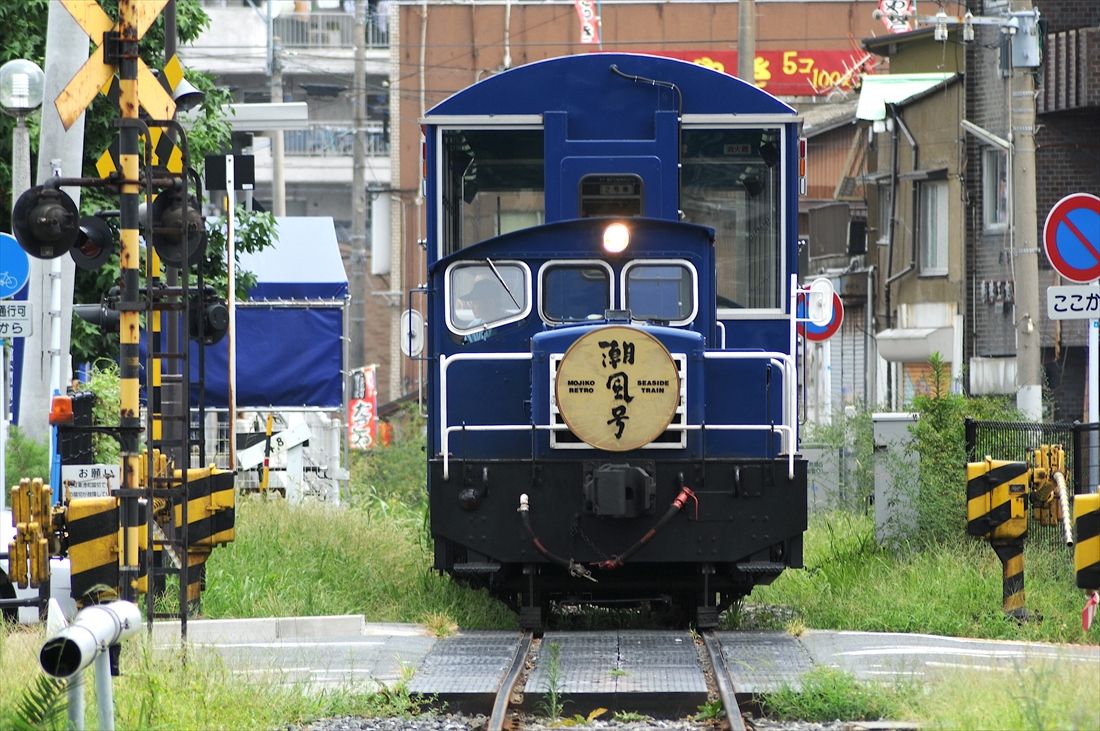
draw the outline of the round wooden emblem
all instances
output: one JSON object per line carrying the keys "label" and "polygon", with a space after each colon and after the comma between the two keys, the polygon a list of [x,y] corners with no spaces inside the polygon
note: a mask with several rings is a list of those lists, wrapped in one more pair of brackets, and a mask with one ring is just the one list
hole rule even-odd
{"label": "round wooden emblem", "polygon": [[664,432],[673,419],[679,399],[680,385],[676,364],[660,341],[645,331],[625,326],[610,326],[592,331],[581,337],[569,348],[560,362],[556,376],[555,392],[559,411],[570,430],[586,443],[596,448],[611,451],[625,451],[638,448],[651,442]]}

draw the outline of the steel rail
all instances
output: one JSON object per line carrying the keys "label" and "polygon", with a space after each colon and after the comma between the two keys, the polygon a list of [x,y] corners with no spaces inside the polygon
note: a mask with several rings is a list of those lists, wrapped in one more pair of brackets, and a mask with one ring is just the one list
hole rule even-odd
{"label": "steel rail", "polygon": [[719,697],[726,714],[727,723],[731,731],[747,731],[737,703],[735,691],[732,684],[721,646],[716,634],[712,631],[701,632],[702,637],[713,672],[713,677],[717,686]]}
{"label": "steel rail", "polygon": [[513,690],[522,673],[532,641],[533,635],[532,631],[525,631],[522,635],[516,649],[509,671],[497,692],[492,710],[487,726],[487,731],[502,731],[507,717],[508,708]]}

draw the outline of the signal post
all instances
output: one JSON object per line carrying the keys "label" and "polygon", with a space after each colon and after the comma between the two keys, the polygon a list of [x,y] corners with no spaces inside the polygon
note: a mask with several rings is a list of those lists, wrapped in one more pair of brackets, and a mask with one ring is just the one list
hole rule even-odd
{"label": "signal post", "polygon": [[[123,560],[120,566],[120,585],[122,600],[133,600],[135,593],[135,582],[138,572],[138,527],[141,522],[138,506],[140,457],[138,443],[140,427],[139,376],[140,311],[144,309],[139,298],[138,210],[140,199],[138,156],[138,128],[126,122],[138,119],[137,67],[139,34],[136,24],[136,0],[120,0],[118,54],[121,129],[119,133],[120,159],[122,178],[120,189],[120,265],[122,282],[120,304],[120,442],[122,465],[121,515],[123,531]],[[144,4],[155,5],[158,14],[165,4],[164,0]]]}
{"label": "signal post", "polygon": [[[174,56],[159,80],[139,57],[139,42],[170,0],[119,0],[117,24],[93,0],[58,0],[98,47],[53,102],[64,127],[69,130],[99,92],[118,102],[118,142],[97,163],[101,178],[54,178],[21,194],[12,217],[18,245],[38,259],[55,259],[69,252],[81,268],[98,268],[112,255],[114,244],[109,227],[96,216],[82,218],[61,185],[105,187],[118,192],[120,287],[114,308],[119,320],[120,415],[118,425],[69,427],[75,431],[111,433],[120,443],[120,478],[117,490],[94,497],[65,496],[64,503],[53,506],[48,524],[57,531],[54,551],[71,557],[73,576],[95,574],[97,583],[115,584],[121,598],[132,601],[138,593],[146,593],[148,619],[153,620],[157,576],[179,575],[179,617],[184,637],[189,604],[199,598],[202,565],[213,547],[233,540],[234,510],[233,475],[213,468],[188,469],[190,454],[187,348],[169,342],[169,352],[161,352],[159,321],[164,310],[181,319],[185,331],[190,307],[188,269],[205,254],[206,235],[198,201],[189,195],[189,180],[198,176],[188,168],[186,137],[172,118],[177,107],[172,95],[192,93]],[[146,313],[151,330],[149,357],[149,436],[143,452],[139,441],[143,430],[140,399],[142,313]],[[160,414],[161,359],[174,358],[179,362],[180,414]],[[79,519],[91,513],[112,515],[104,532],[81,537]],[[56,398],[50,423],[72,423],[72,399]],[[181,286],[160,287],[157,283],[162,263],[182,270]],[[147,280],[142,288],[139,229],[145,224]],[[165,437],[161,420],[170,417],[179,422],[175,437]],[[200,311],[197,339],[209,345],[209,330]],[[182,152],[162,130],[168,126],[178,133]],[[138,208],[144,197],[149,204],[143,221]],[[59,539],[68,530],[68,545]],[[203,293],[201,269],[197,281]]]}

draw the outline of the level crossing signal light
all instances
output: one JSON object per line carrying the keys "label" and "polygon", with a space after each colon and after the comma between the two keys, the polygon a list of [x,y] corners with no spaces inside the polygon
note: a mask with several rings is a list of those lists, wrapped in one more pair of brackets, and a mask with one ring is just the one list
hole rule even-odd
{"label": "level crossing signal light", "polygon": [[174,266],[192,265],[198,263],[205,251],[207,236],[204,220],[196,200],[182,194],[166,192],[157,196],[152,205],[153,229],[150,236],[154,249],[164,262]]}
{"label": "level crossing signal light", "polygon": [[70,252],[77,265],[84,269],[95,269],[103,265],[115,251],[114,235],[107,223],[96,216],[80,216],[75,203],[70,196],[58,188],[49,186],[36,186],[25,191],[18,199],[13,209],[12,220],[13,231],[19,244],[30,256],[40,259],[53,259]]}
{"label": "level crossing signal light", "polygon": [[229,321],[229,314],[226,302],[218,297],[213,287],[206,285],[201,293],[197,292],[192,293],[189,300],[189,316],[188,325],[190,338],[205,345],[212,345],[220,341],[227,333]]}

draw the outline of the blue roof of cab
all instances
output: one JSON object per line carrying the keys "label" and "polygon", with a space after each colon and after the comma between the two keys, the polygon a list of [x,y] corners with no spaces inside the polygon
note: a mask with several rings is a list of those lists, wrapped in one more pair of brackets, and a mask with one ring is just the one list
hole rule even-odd
{"label": "blue roof of cab", "polygon": [[609,86],[606,78],[614,64],[622,73],[675,84],[681,92],[683,114],[775,114],[796,116],[795,110],[764,91],[731,75],[681,60],[641,54],[593,53],[553,58],[517,67],[488,78],[454,94],[427,112],[425,121],[431,124],[433,115],[530,115],[552,110],[579,112],[625,108],[638,102],[640,94],[665,93],[669,101],[669,111],[675,108],[671,90],[623,78],[621,87]]}

